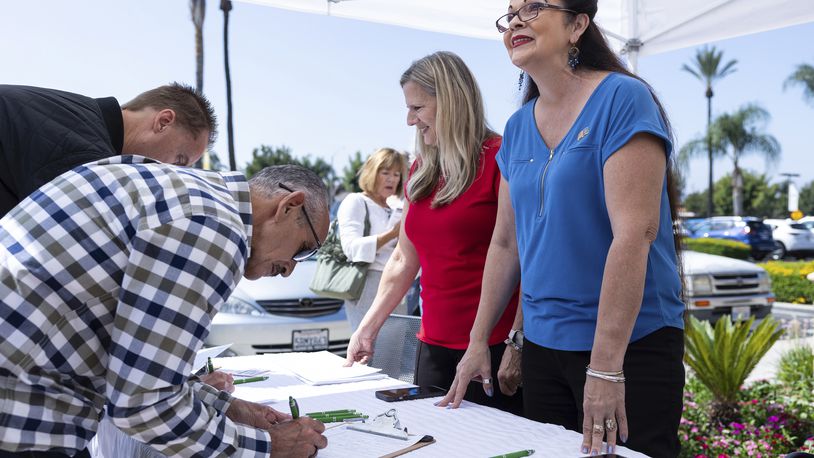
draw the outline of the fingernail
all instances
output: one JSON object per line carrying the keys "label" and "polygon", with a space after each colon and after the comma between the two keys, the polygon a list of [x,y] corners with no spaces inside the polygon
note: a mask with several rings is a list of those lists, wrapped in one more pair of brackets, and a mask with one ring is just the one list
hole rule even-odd
{"label": "fingernail", "polygon": [[591,456],[596,456],[598,455],[598,451],[594,450],[591,451]]}
{"label": "fingernail", "polygon": [[588,452],[589,451],[587,446],[583,446],[581,450],[582,455],[583,454],[587,454]]}
{"label": "fingernail", "polygon": [[626,434],[622,434],[621,433],[620,438],[623,443],[626,443],[628,438]]}
{"label": "fingernail", "polygon": [[492,397],[493,395],[493,388],[489,387],[486,390],[486,392],[487,396]]}
{"label": "fingernail", "polygon": [[441,402],[442,401],[438,401],[432,404],[435,406],[438,406]]}
{"label": "fingernail", "polygon": [[615,447],[612,445],[608,445],[607,450],[609,454],[611,454],[615,453],[614,451]]}

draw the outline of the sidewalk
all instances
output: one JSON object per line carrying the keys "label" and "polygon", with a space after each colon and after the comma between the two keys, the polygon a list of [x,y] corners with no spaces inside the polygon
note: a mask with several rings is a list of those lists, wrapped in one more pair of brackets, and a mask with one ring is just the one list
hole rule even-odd
{"label": "sidewalk", "polygon": [[[814,348],[814,337],[809,337],[805,338],[780,340],[766,353],[747,379],[746,383],[750,383],[762,379],[774,379],[777,371],[777,366],[782,355],[788,350],[798,346],[806,344]],[[794,312],[801,312],[799,317],[805,319],[806,316],[810,316],[814,306],[810,305],[800,305],[785,303],[776,303],[775,308],[782,308],[783,312],[793,315],[798,315]]]}

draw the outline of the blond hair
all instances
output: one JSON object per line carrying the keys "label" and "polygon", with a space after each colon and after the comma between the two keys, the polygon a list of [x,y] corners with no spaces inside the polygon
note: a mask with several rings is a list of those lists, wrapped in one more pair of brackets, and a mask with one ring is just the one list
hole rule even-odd
{"label": "blond hair", "polygon": [[376,180],[379,170],[397,169],[401,174],[396,190],[396,194],[400,197],[402,196],[404,180],[407,173],[407,160],[406,156],[391,148],[380,148],[369,157],[359,171],[359,178],[358,182],[360,187],[364,192],[372,195],[375,191]]}
{"label": "blond hair", "polygon": [[496,135],[489,127],[486,121],[481,93],[473,75],[460,57],[453,53],[441,51],[424,57],[414,62],[403,74],[400,81],[402,87],[408,82],[413,82],[435,98],[437,106],[435,131],[437,135],[437,145],[427,145],[417,130],[416,137],[417,166],[410,179],[407,188],[410,200],[416,201],[431,195],[441,180],[441,185],[431,204],[432,208],[449,204],[469,188],[476,177],[483,143],[487,138]]}

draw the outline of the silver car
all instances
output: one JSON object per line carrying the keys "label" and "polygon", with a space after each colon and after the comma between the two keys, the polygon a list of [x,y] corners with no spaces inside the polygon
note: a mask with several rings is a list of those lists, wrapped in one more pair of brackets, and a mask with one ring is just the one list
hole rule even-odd
{"label": "silver car", "polygon": [[751,316],[762,318],[769,314],[775,301],[775,297],[771,290],[771,281],[765,269],[749,262],[726,257],[685,250],[682,255],[685,280],[685,298],[690,314],[699,319],[714,321],[724,315],[730,315],[734,319],[747,319]]}
{"label": "silver car", "polygon": [[320,297],[311,292],[308,287],[315,271],[317,261],[310,260],[299,263],[289,277],[267,277],[252,281],[243,279],[215,317],[206,342],[207,346],[232,344],[226,354],[239,355],[327,350],[344,356],[350,337],[350,329],[341,300]]}

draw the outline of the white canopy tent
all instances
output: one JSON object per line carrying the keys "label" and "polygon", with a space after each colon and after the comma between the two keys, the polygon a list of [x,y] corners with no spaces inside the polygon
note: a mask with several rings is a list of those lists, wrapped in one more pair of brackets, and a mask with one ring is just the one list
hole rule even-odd
{"label": "white canopy tent", "polygon": [[[814,0],[600,0],[596,22],[605,32],[613,46],[626,54],[635,72],[638,56],[650,55],[699,44],[814,21]],[[501,39],[494,26],[495,19],[506,11],[508,0],[243,0],[253,3],[303,12],[322,14],[484,39]]]}

